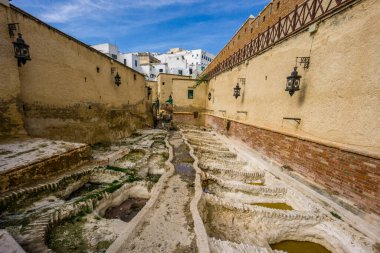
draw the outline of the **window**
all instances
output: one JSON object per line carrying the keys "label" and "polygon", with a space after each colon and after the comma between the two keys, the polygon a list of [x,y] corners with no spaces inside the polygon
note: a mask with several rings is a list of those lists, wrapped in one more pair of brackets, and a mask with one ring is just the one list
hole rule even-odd
{"label": "window", "polygon": [[113,54],[111,54],[111,57],[116,60],[117,60],[117,55]]}
{"label": "window", "polygon": [[183,71],[182,70],[178,70],[178,74],[181,75],[183,75]]}
{"label": "window", "polygon": [[138,65],[138,63],[136,59],[135,61],[135,67],[139,66]]}
{"label": "window", "polygon": [[205,68],[203,65],[201,68],[202,72]]}
{"label": "window", "polygon": [[124,61],[124,65],[127,65],[127,63],[126,59],[122,60]]}
{"label": "window", "polygon": [[264,23],[266,18],[266,17],[264,15],[263,20]]}
{"label": "window", "polygon": [[159,73],[163,73],[163,69],[159,69]]}
{"label": "window", "polygon": [[165,85],[165,82],[162,82],[162,85]]}
{"label": "window", "polygon": [[193,71],[192,69],[189,69],[189,74],[192,75]]}
{"label": "window", "polygon": [[188,99],[193,99],[194,95],[194,90],[190,89],[188,91]]}
{"label": "window", "polygon": [[277,11],[280,7],[280,2],[278,2],[277,5]]}
{"label": "window", "polygon": [[136,74],[134,74],[134,80],[138,79],[137,78]]}

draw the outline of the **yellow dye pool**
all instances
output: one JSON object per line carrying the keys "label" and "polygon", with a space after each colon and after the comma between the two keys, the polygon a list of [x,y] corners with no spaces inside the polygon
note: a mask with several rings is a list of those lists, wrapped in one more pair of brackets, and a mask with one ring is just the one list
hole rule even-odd
{"label": "yellow dye pool", "polygon": [[274,209],[285,210],[294,210],[291,206],[285,203],[255,203],[254,205],[270,208]]}
{"label": "yellow dye pool", "polygon": [[295,241],[291,240],[287,240],[279,243],[274,244],[270,245],[273,250],[281,250],[290,253],[332,253],[324,247],[318,244],[311,242]]}
{"label": "yellow dye pool", "polygon": [[264,186],[264,183],[260,182],[250,182],[247,184],[251,185],[258,186]]}

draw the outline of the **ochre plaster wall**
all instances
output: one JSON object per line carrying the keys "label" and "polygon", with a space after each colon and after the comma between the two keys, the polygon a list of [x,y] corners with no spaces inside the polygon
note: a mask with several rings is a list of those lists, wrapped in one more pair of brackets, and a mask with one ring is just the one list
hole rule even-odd
{"label": "ochre plaster wall", "polygon": [[181,78],[182,79],[189,79],[192,77],[190,76],[182,76],[170,74],[159,74],[157,78],[158,88],[158,95],[160,103],[165,103],[166,100],[168,100],[169,96],[172,95],[173,89],[173,79]]}
{"label": "ochre plaster wall", "polygon": [[26,135],[26,132],[23,126],[22,109],[22,105],[20,102],[20,95],[21,87],[18,72],[17,61],[14,57],[14,54],[12,40],[8,33],[8,19],[10,14],[7,7],[0,4],[0,46],[0,119],[0,138],[6,138],[12,136]]}
{"label": "ochre plaster wall", "polygon": [[[21,98],[24,110],[25,125],[28,135],[91,143],[103,141],[108,141],[128,135],[137,128],[141,127],[147,121],[146,106],[146,95],[145,80],[143,75],[117,62],[55,29],[48,26],[14,7],[9,10],[11,19],[9,22],[19,22],[25,41],[30,45],[31,61],[19,69],[19,77],[21,84]],[[121,83],[119,87],[114,84],[114,77],[117,71],[121,77]],[[16,72],[11,76],[18,76]],[[11,42],[6,42],[6,47]],[[111,73],[112,68],[115,72]]]}
{"label": "ochre plaster wall", "polygon": [[156,81],[146,81],[147,87],[148,87],[152,88],[151,95],[149,99],[150,99],[150,102],[154,102],[158,97],[158,82]]}
{"label": "ochre plaster wall", "polygon": [[[196,80],[192,79],[173,79],[173,86],[172,88],[173,92],[172,96],[174,101],[174,112],[203,112],[205,108],[206,102],[206,92],[207,84],[203,83],[197,86],[196,84]],[[193,99],[188,99],[188,90],[193,90]]]}
{"label": "ochre plaster wall", "polygon": [[[379,154],[380,132],[380,76],[377,72],[380,68],[380,59],[376,56],[380,54],[380,45],[378,35],[378,29],[380,22],[378,18],[380,3],[374,0],[367,0],[320,23],[318,31],[313,34],[306,32],[301,33],[274,47],[263,54],[250,60],[247,65],[244,63],[211,79],[209,83],[209,90],[213,95],[213,99],[207,103],[207,109],[212,110],[213,115],[225,117],[271,130],[300,137],[351,148],[357,150]],[[310,68],[306,70],[299,66],[299,73],[302,77],[301,82],[301,90],[297,92],[291,97],[284,91],[286,80],[293,68],[297,56],[311,56]],[[231,95],[239,78],[246,78],[246,83],[241,90],[241,96],[236,99]],[[294,117],[301,118],[300,126],[295,121],[283,120],[283,117]]]}
{"label": "ochre plaster wall", "polygon": [[[353,6],[334,15],[321,22],[316,33],[311,34],[307,31],[301,32],[247,62],[221,74],[210,80],[208,89],[214,96],[207,104],[206,125],[226,131],[227,125],[230,127],[227,134],[242,141],[263,155],[291,169],[327,189],[334,195],[346,198],[363,210],[379,215],[380,147],[380,77],[379,73],[380,65],[380,48],[378,28],[380,24],[378,17],[380,10],[380,2],[375,0],[363,0]],[[284,91],[286,79],[295,64],[295,57],[310,56],[310,69],[299,68],[299,73],[302,77],[300,90],[291,97]],[[242,85],[241,96],[236,99],[233,95],[233,89],[239,78],[246,78],[246,84]],[[299,126],[295,121],[283,120],[284,117],[302,118]]]}

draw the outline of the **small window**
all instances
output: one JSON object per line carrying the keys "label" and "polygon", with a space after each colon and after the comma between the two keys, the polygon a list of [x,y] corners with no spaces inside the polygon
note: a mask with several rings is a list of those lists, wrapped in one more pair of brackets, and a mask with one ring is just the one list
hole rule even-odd
{"label": "small window", "polygon": [[112,58],[116,60],[117,60],[117,55],[113,54],[111,54]]}
{"label": "small window", "polygon": [[264,23],[266,18],[266,17],[264,15],[263,20]]}
{"label": "small window", "polygon": [[159,69],[159,73],[163,73],[163,69]]}
{"label": "small window", "polygon": [[127,63],[126,59],[122,60],[124,61],[124,65],[127,65]]}
{"label": "small window", "polygon": [[277,5],[277,11],[280,7],[280,2],[278,2]]}
{"label": "small window", "polygon": [[139,66],[138,65],[138,63],[136,59],[135,61],[135,67]]}
{"label": "small window", "polygon": [[205,68],[203,65],[201,68],[202,72]]}
{"label": "small window", "polygon": [[193,99],[194,95],[194,91],[191,89],[189,89],[188,92],[188,99]]}
{"label": "small window", "polygon": [[134,74],[134,80],[138,79],[137,78],[136,74]]}
{"label": "small window", "polygon": [[162,82],[162,85],[165,85],[165,82]]}
{"label": "small window", "polygon": [[181,75],[183,75],[183,71],[182,70],[178,70],[178,74]]}
{"label": "small window", "polygon": [[193,71],[192,69],[189,69],[189,74],[192,75]]}

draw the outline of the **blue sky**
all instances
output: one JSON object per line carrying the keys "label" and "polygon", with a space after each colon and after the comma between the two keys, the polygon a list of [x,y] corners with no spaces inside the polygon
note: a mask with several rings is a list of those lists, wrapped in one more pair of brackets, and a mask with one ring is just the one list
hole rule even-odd
{"label": "blue sky", "polygon": [[169,48],[178,47],[189,49],[203,49],[216,55],[225,45],[250,14],[257,15],[270,0],[13,0],[12,4],[32,14],[45,22],[90,45],[104,43],[110,43],[117,44],[121,52],[166,52]]}

